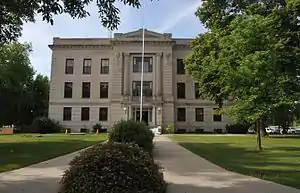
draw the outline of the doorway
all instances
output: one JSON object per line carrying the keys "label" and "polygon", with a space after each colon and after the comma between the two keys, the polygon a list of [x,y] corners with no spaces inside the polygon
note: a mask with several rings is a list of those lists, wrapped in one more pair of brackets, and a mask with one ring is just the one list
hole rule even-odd
{"label": "doorway", "polygon": [[[143,110],[142,115],[142,121],[148,125],[149,125],[149,112],[147,110]],[[140,110],[136,111],[136,121],[139,121],[140,119],[140,111],[138,111]]]}
{"label": "doorway", "polygon": [[[152,120],[152,108],[143,108],[142,115],[142,120],[145,124],[149,125],[150,122],[151,124]],[[135,121],[139,121],[140,119],[140,109],[138,108],[133,108],[133,117]]]}

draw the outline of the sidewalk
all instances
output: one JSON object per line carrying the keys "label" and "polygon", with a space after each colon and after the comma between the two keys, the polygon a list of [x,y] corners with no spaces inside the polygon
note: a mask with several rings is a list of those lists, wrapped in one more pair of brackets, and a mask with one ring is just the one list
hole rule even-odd
{"label": "sidewalk", "polygon": [[43,162],[23,168],[16,170],[8,172],[0,173],[0,193],[57,193],[58,187],[58,182],[61,178],[61,176],[68,167],[68,163],[79,153],[77,152],[69,154],[59,157]]}
{"label": "sidewalk", "polygon": [[163,166],[164,170],[165,179],[169,184],[167,189],[167,193],[300,193],[300,190],[288,187],[271,182],[266,181],[255,178],[242,175],[227,171],[224,169],[211,163],[204,159],[192,153],[184,148],[173,142],[168,138],[164,136],[157,136],[155,139],[155,159]]}

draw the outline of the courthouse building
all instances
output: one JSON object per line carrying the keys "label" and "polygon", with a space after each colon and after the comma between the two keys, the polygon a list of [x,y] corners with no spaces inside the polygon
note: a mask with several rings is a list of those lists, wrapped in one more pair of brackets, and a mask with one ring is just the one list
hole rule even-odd
{"label": "courthouse building", "polygon": [[[52,49],[51,78],[49,109],[49,117],[60,121],[64,127],[77,131],[83,128],[91,129],[94,124],[99,123],[109,128],[117,121],[124,119],[140,119],[140,100],[142,49],[142,29],[127,33],[115,33],[113,38],[53,38],[53,44],[48,46]],[[196,128],[206,131],[213,131],[217,129],[225,129],[225,125],[231,121],[228,117],[214,114],[214,110],[217,106],[211,101],[200,98],[197,89],[198,85],[185,71],[183,60],[190,52],[189,43],[192,39],[178,38],[173,38],[171,33],[161,33],[145,30],[145,42],[143,96],[142,120],[151,126],[164,126],[171,125],[176,129],[192,130]]]}

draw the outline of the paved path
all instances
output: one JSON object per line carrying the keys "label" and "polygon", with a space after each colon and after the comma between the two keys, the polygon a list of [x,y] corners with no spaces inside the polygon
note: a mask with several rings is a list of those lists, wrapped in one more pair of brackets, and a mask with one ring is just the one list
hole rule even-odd
{"label": "paved path", "polygon": [[245,176],[227,171],[188,151],[184,148],[175,143],[171,142],[171,140],[164,136],[159,136],[155,138],[155,144],[156,150],[154,153],[155,159],[161,163],[165,170],[164,173],[166,181],[170,184],[167,189],[167,193],[239,193],[300,193],[300,190],[281,185],[251,177]]}
{"label": "paved path", "polygon": [[0,193],[57,193],[58,186],[58,182],[60,179],[64,171],[68,168],[68,164],[74,156],[78,154],[78,152],[73,153],[60,157],[56,158],[43,162],[24,168],[16,170],[10,172],[0,173]]}

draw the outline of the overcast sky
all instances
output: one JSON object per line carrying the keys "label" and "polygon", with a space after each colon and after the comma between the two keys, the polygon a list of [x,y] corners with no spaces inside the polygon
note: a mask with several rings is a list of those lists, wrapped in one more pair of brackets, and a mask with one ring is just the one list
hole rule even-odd
{"label": "overcast sky", "polygon": [[[21,41],[24,42],[31,42],[33,46],[33,52],[31,55],[31,62],[37,72],[49,76],[50,74],[51,51],[47,45],[52,43],[52,37],[108,37],[109,35],[108,30],[101,26],[98,16],[97,9],[95,6],[91,5],[88,9],[91,14],[91,16],[85,19],[77,20],[73,20],[67,15],[62,15],[55,17],[55,22],[53,26],[42,21],[40,17],[38,17],[36,23],[29,23],[25,24]],[[194,14],[201,2],[200,0],[162,0],[151,2],[146,2],[144,14],[144,26],[149,30],[160,32],[172,33],[174,37],[195,37],[196,35],[205,31],[203,26]],[[138,10],[119,4],[121,21],[118,31],[112,32],[127,32],[139,29],[142,25],[142,8]]]}

